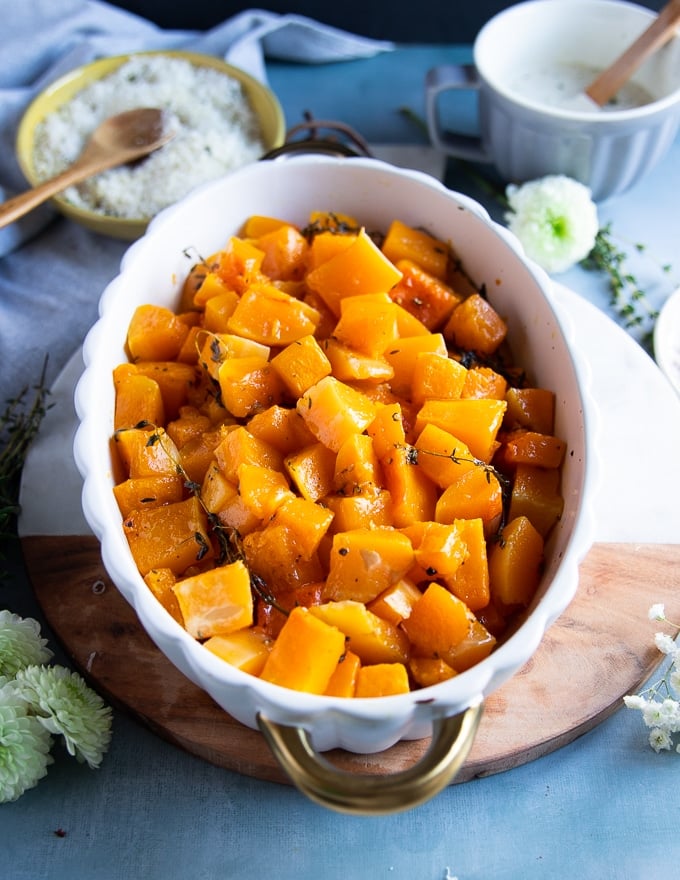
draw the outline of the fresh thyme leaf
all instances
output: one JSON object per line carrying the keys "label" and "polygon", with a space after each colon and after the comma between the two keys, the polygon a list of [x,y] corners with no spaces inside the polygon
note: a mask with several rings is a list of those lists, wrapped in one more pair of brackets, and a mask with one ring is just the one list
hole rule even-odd
{"label": "fresh thyme leaf", "polygon": [[17,397],[7,401],[5,409],[0,418],[0,538],[9,538],[14,536],[14,519],[19,511],[18,496],[19,478],[29,447],[37,434],[44,415],[48,408],[46,401],[49,392],[45,385],[47,362],[46,357],[38,383],[33,389],[35,393],[31,401],[26,400],[31,389],[25,387]]}

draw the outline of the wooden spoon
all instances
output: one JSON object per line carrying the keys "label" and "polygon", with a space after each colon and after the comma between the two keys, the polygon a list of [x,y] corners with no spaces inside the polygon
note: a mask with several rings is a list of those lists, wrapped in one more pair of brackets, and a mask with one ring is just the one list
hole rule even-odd
{"label": "wooden spoon", "polygon": [[122,165],[145,156],[166,143],[175,135],[173,131],[164,131],[163,110],[152,108],[140,108],[121,113],[105,120],[95,129],[78,159],[62,173],[8,200],[0,206],[0,228],[19,218],[48,199],[70,186],[105,170]]}
{"label": "wooden spoon", "polygon": [[647,29],[607,68],[585,89],[585,93],[600,107],[605,105],[620,89],[647,58],[671,39],[680,21],[680,0],[671,0],[662,9],[657,17]]}

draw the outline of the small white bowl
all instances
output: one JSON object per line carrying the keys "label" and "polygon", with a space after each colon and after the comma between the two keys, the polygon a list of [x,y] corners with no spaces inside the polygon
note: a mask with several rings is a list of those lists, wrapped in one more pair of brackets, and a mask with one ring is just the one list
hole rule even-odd
{"label": "small white bowl", "polygon": [[[132,246],[123,259],[121,273],[106,289],[99,304],[101,317],[89,333],[84,346],[85,371],[76,389],[76,407],[80,422],[75,442],[75,460],[84,478],[83,505],[86,518],[102,545],[102,559],[114,583],[134,608],[148,634],[173,663],[237,720],[250,727],[260,726],[286,770],[309,796],[343,811],[376,812],[405,808],[430,797],[451,779],[435,768],[443,753],[451,766],[460,765],[470,746],[484,697],[513,675],[532,656],[546,630],[573,598],[578,584],[578,565],[591,542],[591,520],[588,501],[593,477],[589,408],[583,382],[570,352],[572,339],[553,309],[548,277],[524,257],[515,238],[494,222],[476,202],[452,192],[431,177],[370,159],[331,158],[316,155],[264,161],[244,168],[197,191],[153,221],[146,236]],[[485,661],[444,683],[400,696],[366,699],[344,699],[318,696],[287,690],[236,670],[198,644],[157,602],[140,577],[124,536],[120,514],[113,496],[109,448],[114,412],[113,368],[125,359],[126,328],[135,307],[148,301],[174,307],[189,266],[186,250],[206,254],[216,251],[250,214],[265,214],[304,225],[311,210],[330,210],[356,216],[368,229],[385,230],[395,217],[453,243],[475,281],[486,284],[489,297],[509,324],[509,338],[515,354],[534,381],[556,392],[556,432],[569,447],[563,471],[564,514],[547,543],[545,570],[536,599],[519,629]],[[327,768],[318,752],[339,747],[358,753],[378,752],[401,740],[431,736],[435,732],[430,757],[419,762],[410,778],[341,777]],[[452,763],[450,738],[459,732],[464,741]],[[317,769],[322,781],[308,782]]]}

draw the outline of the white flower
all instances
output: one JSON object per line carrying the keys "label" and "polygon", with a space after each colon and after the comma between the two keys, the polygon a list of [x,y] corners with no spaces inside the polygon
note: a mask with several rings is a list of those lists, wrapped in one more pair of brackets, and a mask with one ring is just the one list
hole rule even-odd
{"label": "white flower", "polygon": [[510,208],[506,216],[508,227],[520,240],[527,255],[550,273],[563,272],[587,256],[594,246],[599,226],[596,207],[588,187],[564,175],[551,175],[518,186],[511,184],[505,189]]}
{"label": "white flower", "polygon": [[673,655],[677,652],[677,647],[673,638],[669,635],[664,633],[659,632],[655,634],[654,641],[656,646],[661,653],[668,655]]}
{"label": "white flower", "polygon": [[650,731],[649,738],[649,742],[652,747],[657,753],[661,750],[670,750],[672,743],[672,739],[668,732],[657,728]]}
{"label": "white flower", "polygon": [[93,768],[98,767],[108,747],[111,735],[111,710],[94,691],[90,689],[80,675],[61,666],[47,667],[32,666],[19,672],[16,679],[39,721],[50,733],[63,736],[69,753]]}
{"label": "white flower", "polygon": [[0,683],[0,803],[15,801],[27,790],[35,786],[47,772],[47,767],[52,761],[49,753],[52,741],[50,734],[36,718],[27,714],[27,705],[10,682],[4,679]]}
{"label": "white flower", "polygon": [[52,652],[46,647],[47,643],[45,639],[40,638],[40,624],[32,618],[23,618],[6,610],[0,610],[0,675],[7,676],[13,676],[21,669],[30,665],[46,663],[52,656]]}
{"label": "white flower", "polygon": [[627,708],[643,711],[647,704],[647,700],[642,697],[638,695],[628,695],[623,697],[624,703]]}
{"label": "white flower", "polygon": [[680,670],[674,666],[669,675],[669,684],[671,688],[676,694],[680,694]]}
{"label": "white flower", "polygon": [[665,620],[665,607],[663,603],[658,603],[653,605],[649,608],[648,615],[648,619],[654,621],[661,621]]}

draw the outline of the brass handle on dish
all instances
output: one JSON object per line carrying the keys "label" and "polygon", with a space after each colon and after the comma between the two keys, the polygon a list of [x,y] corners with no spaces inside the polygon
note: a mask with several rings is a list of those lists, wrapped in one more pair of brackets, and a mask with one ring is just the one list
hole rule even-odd
{"label": "brass handle on dish", "polygon": [[411,768],[386,776],[354,774],[339,769],[314,750],[306,729],[274,722],[260,713],[257,718],[258,724],[270,748],[282,767],[300,791],[316,803],[341,813],[359,815],[381,815],[408,810],[429,800],[449,784],[460,769],[470,751],[481,717],[483,704],[481,698],[462,713],[434,721],[431,744],[423,757]]}

